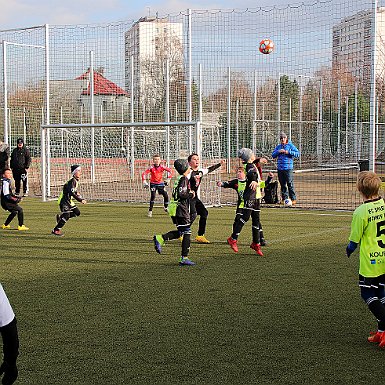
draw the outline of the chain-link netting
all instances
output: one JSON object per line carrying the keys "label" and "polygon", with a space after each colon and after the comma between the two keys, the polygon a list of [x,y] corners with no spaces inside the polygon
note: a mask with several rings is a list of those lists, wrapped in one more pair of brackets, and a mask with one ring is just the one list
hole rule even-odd
{"label": "chain-link netting", "polygon": [[[376,12],[377,38],[374,52],[374,16],[372,0],[328,1],[324,0],[285,6],[239,10],[192,10],[162,17],[145,17],[135,22],[120,22],[92,25],[45,26],[0,32],[3,42],[2,59],[1,127],[11,147],[15,146],[16,137],[24,137],[34,156],[35,178],[31,180],[34,192],[40,195],[40,124],[48,122],[54,124],[77,123],[107,123],[102,142],[105,150],[97,152],[100,159],[122,159],[121,149],[124,138],[119,132],[108,132],[108,123],[183,121],[202,121],[202,159],[205,166],[219,159],[226,159],[220,179],[232,177],[237,163],[236,154],[238,149],[245,146],[253,148],[258,156],[266,156],[269,160],[265,170],[275,170],[276,166],[271,157],[272,150],[279,142],[279,133],[284,130],[300,151],[300,157],[295,160],[295,181],[299,205],[310,207],[353,208],[359,200],[354,185],[358,167],[366,168],[372,151],[376,154],[378,172],[382,172],[385,140],[383,126],[385,119],[384,101],[385,11],[380,6]],[[163,135],[157,139],[143,137],[135,151],[136,159],[150,159],[153,151],[165,158]],[[259,53],[259,42],[266,37],[276,43],[272,54]],[[174,150],[180,150],[180,138],[170,135],[168,146]],[[196,149],[190,135],[180,154]],[[375,99],[372,84],[372,68],[377,80]],[[218,191],[215,200],[236,201],[231,197],[222,197]],[[129,180],[129,169],[122,168],[118,174],[126,173]],[[83,142],[84,156],[90,153]],[[375,51],[378,63],[373,67]]]}

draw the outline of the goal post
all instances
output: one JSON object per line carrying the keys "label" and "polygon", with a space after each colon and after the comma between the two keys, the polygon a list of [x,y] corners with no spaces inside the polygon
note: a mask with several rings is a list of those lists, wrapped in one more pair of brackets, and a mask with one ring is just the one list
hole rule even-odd
{"label": "goal post", "polygon": [[185,158],[193,152],[197,153],[202,160],[202,133],[200,121],[188,122],[145,122],[82,124],[41,124],[41,174],[42,200],[45,201],[56,198],[60,193],[63,184],[69,177],[71,164],[79,164],[84,168],[81,182],[83,195],[89,199],[137,202],[148,202],[148,192],[142,189],[141,173],[150,166],[153,154],[159,154],[163,162],[172,167],[172,161],[180,157]]}

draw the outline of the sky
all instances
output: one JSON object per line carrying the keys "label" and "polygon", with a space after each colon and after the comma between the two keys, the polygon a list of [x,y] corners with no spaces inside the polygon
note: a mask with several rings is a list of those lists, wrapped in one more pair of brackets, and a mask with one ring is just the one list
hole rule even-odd
{"label": "sky", "polygon": [[[82,24],[105,23],[117,21],[134,21],[143,16],[156,15],[163,16],[169,14],[176,14],[189,8],[197,10],[218,9],[241,9],[277,6],[281,8],[285,6],[299,4],[299,1],[287,0],[237,0],[237,3],[232,0],[116,0],[5,0],[0,0],[0,30],[29,27],[47,24],[61,25],[72,24]],[[305,4],[310,0],[304,0]]]}

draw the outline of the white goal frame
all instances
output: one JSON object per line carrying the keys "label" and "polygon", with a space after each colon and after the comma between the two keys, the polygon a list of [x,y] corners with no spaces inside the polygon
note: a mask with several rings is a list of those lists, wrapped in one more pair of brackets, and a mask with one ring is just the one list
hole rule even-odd
{"label": "white goal frame", "polygon": [[71,129],[91,129],[91,155],[90,159],[91,167],[91,182],[95,184],[95,129],[100,129],[119,128],[128,130],[130,137],[126,144],[130,145],[127,149],[127,162],[130,166],[130,171],[131,177],[134,177],[135,171],[135,149],[134,144],[135,132],[143,133],[146,128],[152,128],[161,127],[160,130],[152,130],[151,132],[165,133],[166,137],[165,144],[165,158],[167,165],[170,165],[171,158],[170,143],[170,127],[184,127],[188,128],[188,153],[196,152],[201,158],[202,146],[202,130],[200,121],[189,121],[187,122],[141,122],[119,123],[57,124],[45,124],[41,125],[41,174],[42,200],[47,202],[51,197],[50,185],[51,177],[51,162],[50,133],[53,129],[65,132]]}

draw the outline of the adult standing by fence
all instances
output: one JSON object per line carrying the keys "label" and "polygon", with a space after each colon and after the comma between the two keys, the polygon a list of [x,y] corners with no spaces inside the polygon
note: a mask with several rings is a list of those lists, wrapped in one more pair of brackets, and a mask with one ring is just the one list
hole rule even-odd
{"label": "adult standing by fence", "polygon": [[28,148],[24,144],[24,140],[21,138],[17,138],[17,147],[12,151],[10,164],[15,182],[15,194],[20,196],[21,182],[22,180],[23,184],[23,196],[28,196],[28,180],[27,176],[28,170],[30,166],[31,160],[30,152]]}
{"label": "adult standing by fence", "polygon": [[275,159],[277,158],[277,169],[278,179],[280,184],[282,200],[284,203],[286,199],[290,198],[294,206],[296,203],[296,195],[294,187],[293,174],[294,164],[293,159],[298,158],[300,154],[298,149],[294,145],[288,138],[284,132],[281,132],[280,137],[280,143],[274,150],[272,154],[272,158]]}

